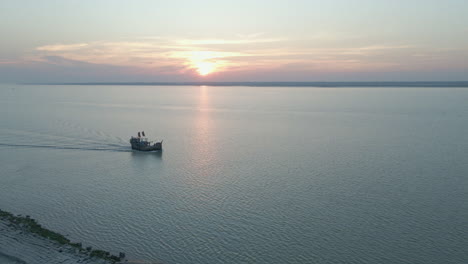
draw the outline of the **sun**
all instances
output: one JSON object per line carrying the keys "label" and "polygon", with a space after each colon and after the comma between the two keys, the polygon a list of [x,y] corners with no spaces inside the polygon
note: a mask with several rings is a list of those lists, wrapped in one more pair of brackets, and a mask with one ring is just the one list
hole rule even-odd
{"label": "sun", "polygon": [[215,71],[216,69],[216,63],[212,62],[203,61],[199,62],[198,62],[194,65],[197,71],[201,76],[205,76]]}
{"label": "sun", "polygon": [[196,70],[200,76],[205,76],[220,70],[222,63],[219,59],[223,55],[218,52],[210,51],[192,51],[186,55],[188,58],[188,63],[192,69]]}

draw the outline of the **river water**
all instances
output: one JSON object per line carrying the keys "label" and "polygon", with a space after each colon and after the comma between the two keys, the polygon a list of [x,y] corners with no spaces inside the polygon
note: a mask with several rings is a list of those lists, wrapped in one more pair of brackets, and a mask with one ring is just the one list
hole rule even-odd
{"label": "river water", "polygon": [[[257,263],[263,264],[318,263],[468,263],[468,88],[358,88],[154,86],[93,86],[1,85],[0,92],[0,208],[18,214],[29,214],[50,229],[63,233],[72,240],[116,253],[123,250],[129,259],[150,263],[180,264]],[[132,151],[127,141],[139,131],[144,131],[149,138],[163,141],[163,152],[145,153]]]}

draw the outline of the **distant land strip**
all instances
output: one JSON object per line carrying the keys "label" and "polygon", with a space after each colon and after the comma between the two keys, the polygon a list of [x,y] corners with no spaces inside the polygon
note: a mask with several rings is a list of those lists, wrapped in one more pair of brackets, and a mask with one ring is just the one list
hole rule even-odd
{"label": "distant land strip", "polygon": [[135,85],[144,86],[237,86],[260,87],[412,87],[428,88],[431,87],[439,87],[468,88],[468,81],[451,81],[449,82],[73,82],[51,83],[24,83],[22,84],[35,85],[103,85],[126,86],[137,86]]}

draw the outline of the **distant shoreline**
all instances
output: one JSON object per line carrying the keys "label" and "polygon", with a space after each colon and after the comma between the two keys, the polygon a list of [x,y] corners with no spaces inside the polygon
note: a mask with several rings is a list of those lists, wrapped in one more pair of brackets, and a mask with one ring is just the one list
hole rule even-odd
{"label": "distant shoreline", "polygon": [[386,82],[69,82],[47,83],[21,83],[25,85],[93,85],[97,86],[101,85],[126,86],[236,86],[259,87],[331,87],[339,88],[352,87],[390,87],[413,88],[436,88],[440,87],[463,88],[468,88],[468,81],[433,82],[425,82],[421,81],[411,82],[393,82],[390,81]]}

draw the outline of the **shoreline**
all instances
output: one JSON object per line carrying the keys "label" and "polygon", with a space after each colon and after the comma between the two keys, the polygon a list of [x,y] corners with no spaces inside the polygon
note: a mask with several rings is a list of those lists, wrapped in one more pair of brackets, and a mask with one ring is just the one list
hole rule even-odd
{"label": "shoreline", "polygon": [[122,263],[125,261],[125,254],[121,253],[117,256],[112,255],[108,252],[101,250],[88,247],[84,248],[81,243],[74,243],[62,235],[42,227],[36,220],[28,216],[14,215],[0,209],[0,259],[2,263],[13,264],[39,264],[46,263],[55,264],[53,263],[72,264],[78,263],[87,264],[107,264]]}

